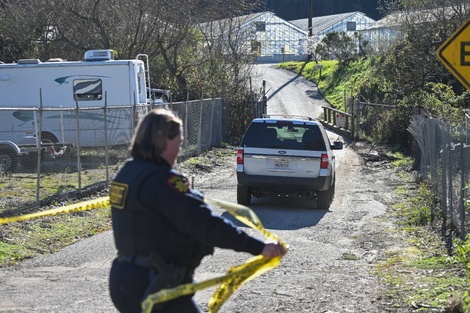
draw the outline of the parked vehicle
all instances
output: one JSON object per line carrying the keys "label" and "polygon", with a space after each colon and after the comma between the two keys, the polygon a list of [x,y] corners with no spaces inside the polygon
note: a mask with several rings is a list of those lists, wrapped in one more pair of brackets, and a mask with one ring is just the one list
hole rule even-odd
{"label": "parked vehicle", "polygon": [[172,101],[172,96],[170,91],[169,90],[153,88],[148,88],[147,90],[149,94],[149,103],[151,106],[151,108],[163,107],[168,109],[169,108],[168,104],[173,102]]}
{"label": "parked vehicle", "polygon": [[336,180],[335,171],[335,157],[332,150],[344,148],[342,141],[335,141],[332,146],[322,124],[308,117],[270,115],[254,119],[249,126],[241,142],[237,155],[237,202],[248,206],[251,202],[251,197],[276,196],[302,197],[316,199],[318,209],[328,210],[334,198]]}
{"label": "parked vehicle", "polygon": [[[91,50],[86,52],[83,61],[68,61],[60,59],[53,59],[43,62],[37,59],[19,60],[15,63],[0,64],[0,136],[0,140],[7,140],[19,145],[29,143],[29,137],[39,137],[54,143],[70,143],[86,147],[126,144],[130,141],[137,119],[148,111],[151,97],[147,56],[142,54],[131,60],[115,60],[113,50]],[[39,123],[39,114],[42,114],[42,123]],[[104,108],[108,109],[104,115]],[[76,129],[80,129],[79,135]]]}

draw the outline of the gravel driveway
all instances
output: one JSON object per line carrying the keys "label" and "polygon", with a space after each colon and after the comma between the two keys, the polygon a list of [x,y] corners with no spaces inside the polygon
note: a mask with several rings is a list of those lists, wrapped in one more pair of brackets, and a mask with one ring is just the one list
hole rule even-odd
{"label": "gravel driveway", "polygon": [[[400,183],[394,169],[365,146],[345,140],[345,149],[335,152],[337,159],[337,178],[335,199],[329,211],[316,210],[314,201],[283,199],[255,199],[250,206],[261,219],[265,227],[287,242],[290,248],[279,267],[244,285],[222,306],[220,312],[242,313],[253,312],[306,312],[335,313],[360,312],[408,312],[397,308],[391,310],[392,305],[384,295],[383,289],[374,272],[374,263],[382,259],[387,251],[395,249],[403,242],[393,229],[393,225],[387,216],[388,209],[397,200],[394,194],[395,186]],[[105,232],[88,239],[83,240],[54,254],[24,262],[19,267],[0,270],[0,312],[116,312],[108,296],[107,278],[110,265],[115,253],[110,232]],[[263,66],[262,73],[272,94],[268,100],[268,113],[300,114],[318,116],[324,103],[319,99],[315,86],[292,73]],[[194,176],[194,187],[201,190],[207,197],[236,202],[235,154],[215,160],[212,168],[193,173],[182,167],[181,172]],[[206,258],[196,273],[196,280],[203,280],[224,274],[229,265],[238,265],[251,257],[242,253],[218,249],[213,256]],[[207,302],[215,288],[197,292],[195,297],[203,310],[207,312]],[[217,212],[231,219],[230,215],[215,207]],[[329,132],[330,137],[336,139],[339,135]],[[238,224],[249,232],[257,233]]]}

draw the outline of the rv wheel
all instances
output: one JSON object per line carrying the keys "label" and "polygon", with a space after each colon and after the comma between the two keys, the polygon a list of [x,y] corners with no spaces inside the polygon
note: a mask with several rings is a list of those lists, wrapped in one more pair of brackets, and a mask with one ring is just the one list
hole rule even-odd
{"label": "rv wheel", "polygon": [[41,141],[43,144],[46,143],[51,143],[53,144],[58,143],[58,140],[56,136],[49,132],[42,132],[41,135]]}
{"label": "rv wheel", "polygon": [[3,172],[12,172],[16,171],[18,163],[18,157],[13,149],[7,148],[0,148],[0,171]]}

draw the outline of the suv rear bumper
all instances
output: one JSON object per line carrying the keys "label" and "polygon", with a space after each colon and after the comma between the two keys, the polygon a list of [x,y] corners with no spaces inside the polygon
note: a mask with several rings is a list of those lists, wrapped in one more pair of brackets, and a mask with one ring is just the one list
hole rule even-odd
{"label": "suv rear bumper", "polygon": [[237,180],[239,185],[275,191],[289,190],[304,191],[321,191],[328,190],[332,182],[330,177],[318,177],[313,179],[305,178],[286,177],[270,176],[266,176],[248,175],[242,172],[237,172]]}

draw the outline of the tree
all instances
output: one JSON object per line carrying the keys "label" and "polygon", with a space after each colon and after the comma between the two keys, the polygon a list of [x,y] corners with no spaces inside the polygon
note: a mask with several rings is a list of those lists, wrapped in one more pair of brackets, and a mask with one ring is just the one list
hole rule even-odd
{"label": "tree", "polygon": [[386,0],[381,9],[394,17],[396,27],[403,35],[403,40],[396,43],[383,57],[389,65],[384,67],[382,73],[392,81],[401,94],[405,94],[412,90],[425,88],[428,82],[442,82],[453,86],[463,92],[462,87],[439,61],[436,52],[448,37],[470,17],[470,5],[467,0],[444,0],[440,1],[428,0],[408,0],[404,1]]}
{"label": "tree", "polygon": [[359,47],[364,45],[364,43],[361,43],[362,39],[361,35],[355,34],[352,36],[345,32],[330,32],[325,36],[317,46],[315,50],[315,53],[319,54],[321,57],[327,59],[334,58],[338,60],[340,65],[346,64],[355,59],[359,56]]}
{"label": "tree", "polygon": [[220,95],[221,89],[233,88],[229,94],[239,92],[239,82],[231,84],[233,77],[239,77],[240,68],[245,61],[237,52],[241,45],[232,41],[231,50],[219,51],[213,48],[209,54],[206,48],[209,43],[201,33],[198,25],[204,22],[237,16],[254,10],[259,1],[237,0],[226,1],[216,0],[142,0],[138,1],[94,0],[75,1],[71,0],[24,0],[0,0],[0,35],[0,42],[3,61],[9,62],[22,58],[37,58],[44,60],[55,57],[73,60],[81,59],[86,50],[95,49],[112,49],[117,52],[116,58],[121,59],[133,58],[140,53],[148,54],[151,66],[151,81],[154,86],[171,89],[175,100],[185,99],[187,94],[194,98],[199,98],[201,94]]}
{"label": "tree", "polygon": [[0,40],[2,55],[1,57],[3,62],[11,62],[23,58],[38,58],[38,46],[46,41],[50,28],[49,29],[51,15],[49,15],[51,4],[45,1],[44,3],[32,0],[27,0],[23,1],[19,0],[0,0]]}
{"label": "tree", "polygon": [[[402,35],[402,39],[398,40],[380,56],[367,80],[360,86],[360,94],[373,102],[386,102],[390,98],[398,108],[380,117],[380,122],[376,124],[374,137],[393,144],[401,143],[405,148],[411,146],[412,138],[407,130],[411,116],[417,112],[416,108],[425,109],[430,116],[437,117],[441,119],[456,122],[456,116],[463,117],[463,109],[470,106],[468,94],[461,85],[440,62],[437,57],[437,50],[452,33],[470,17],[470,6],[467,0],[443,1],[425,0],[386,0],[383,7],[394,22],[394,26]],[[451,106],[454,108],[444,110],[443,106]],[[453,88],[441,88],[441,86],[450,86]]]}

